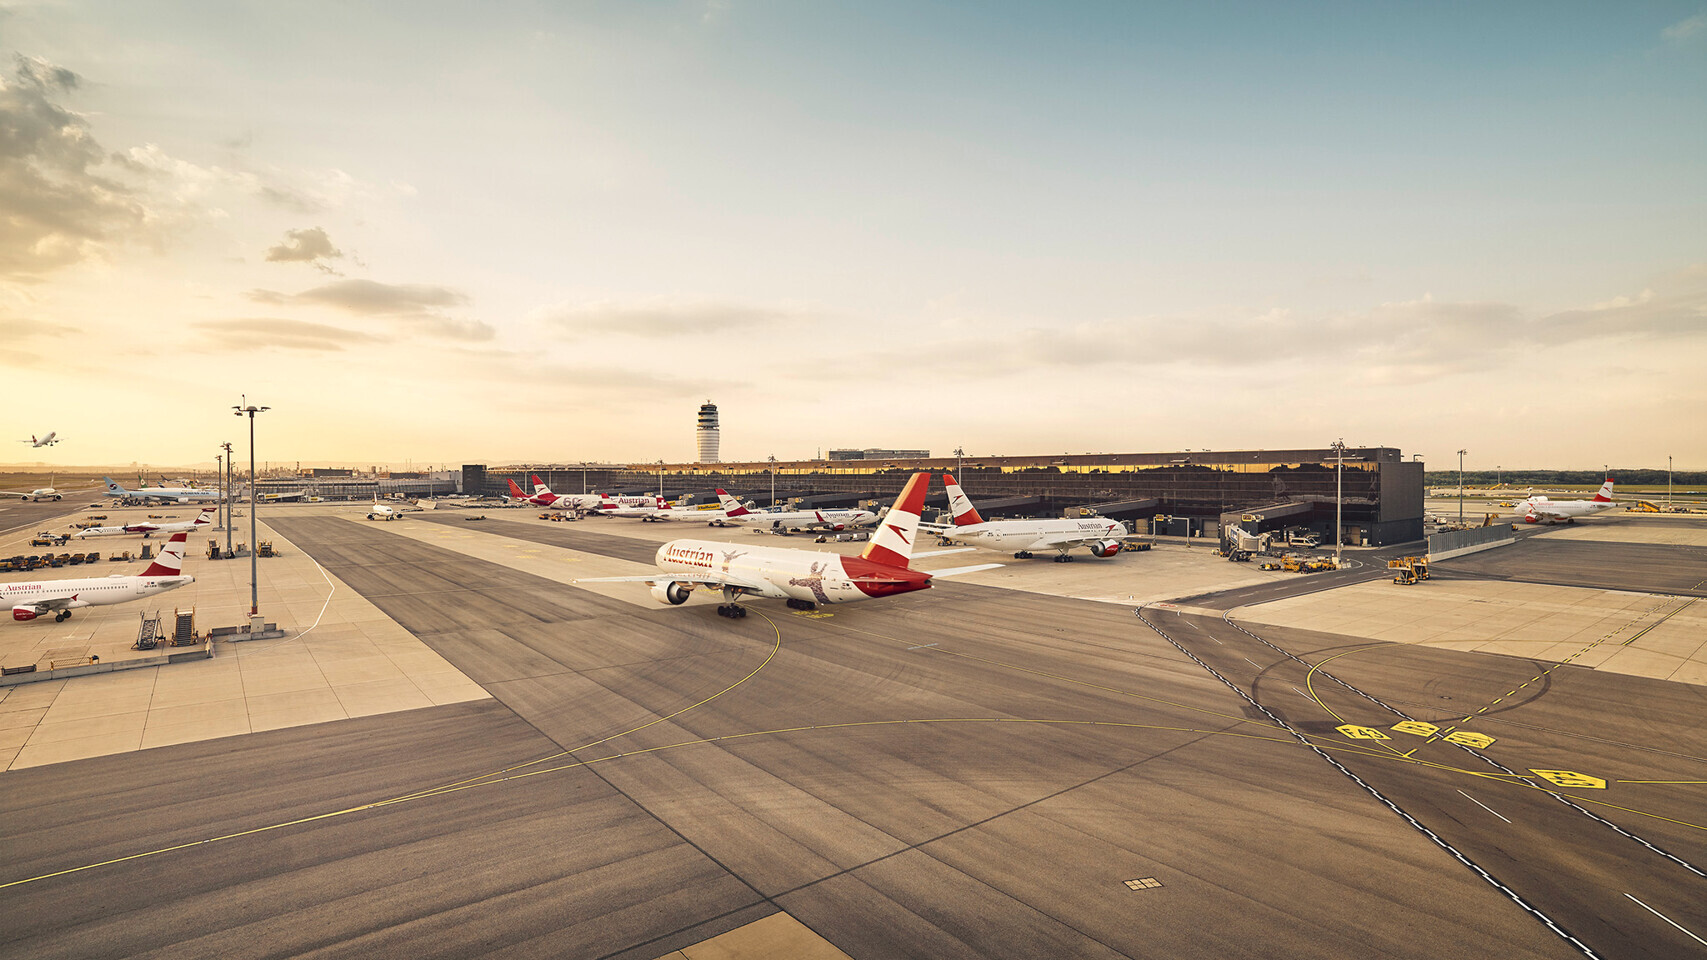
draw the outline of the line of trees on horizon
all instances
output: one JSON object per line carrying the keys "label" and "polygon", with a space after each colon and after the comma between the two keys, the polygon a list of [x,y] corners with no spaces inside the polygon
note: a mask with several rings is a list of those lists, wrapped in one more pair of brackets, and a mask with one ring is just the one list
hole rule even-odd
{"label": "line of trees on horizon", "polygon": [[[1535,470],[1506,469],[1502,470],[1465,470],[1462,475],[1465,486],[1485,488],[1502,482],[1509,487],[1546,486],[1599,486],[1606,477],[1599,471]],[[1669,476],[1665,469],[1615,469],[1609,472],[1621,485],[1665,485]],[[1671,474],[1671,483],[1678,488],[1707,486],[1707,471],[1677,471]],[[1460,480],[1457,470],[1425,470],[1425,486],[1456,486]]]}

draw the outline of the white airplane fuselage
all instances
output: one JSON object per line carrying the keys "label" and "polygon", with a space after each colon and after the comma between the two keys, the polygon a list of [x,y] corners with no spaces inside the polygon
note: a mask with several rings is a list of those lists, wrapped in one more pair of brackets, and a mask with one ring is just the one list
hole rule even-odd
{"label": "white airplane fuselage", "polygon": [[867,523],[875,519],[875,513],[859,509],[827,509],[823,510],[756,512],[724,518],[724,522],[760,528],[838,530]]}
{"label": "white airplane fuselage", "polygon": [[1546,496],[1533,496],[1516,504],[1516,513],[1529,523],[1566,521],[1573,522],[1578,517],[1589,516],[1613,508],[1618,504],[1612,499],[1615,480],[1608,478],[1593,500],[1550,501]]}
{"label": "white airplane fuselage", "polygon": [[[717,574],[746,580],[759,586],[736,589],[738,593],[776,599],[792,599],[818,604],[850,602],[929,588],[931,575],[907,568],[888,566],[858,557],[821,551],[759,546],[740,546],[720,541],[674,540],[660,547],[654,560],[661,571],[653,593],[658,594],[674,584],[695,582],[695,574]],[[671,597],[668,602],[682,602]]]}
{"label": "white airplane fuselage", "polygon": [[938,532],[943,538],[973,546],[1008,552],[1029,552],[1035,550],[1059,549],[1049,542],[1063,535],[1086,538],[1101,537],[1116,539],[1126,536],[1127,530],[1117,521],[1099,517],[1080,519],[1026,519],[985,521],[981,523],[948,527]]}
{"label": "white airplane fuselage", "polygon": [[192,531],[204,527],[211,526],[212,521],[199,518],[195,520],[173,523],[159,524],[145,522],[120,526],[110,526],[88,527],[78,531],[74,536],[79,539],[92,536],[131,535],[146,535],[154,533],[173,533],[183,531]]}
{"label": "white airplane fuselage", "polygon": [[[130,576],[117,574],[107,577],[0,584],[0,601],[13,608],[14,620],[31,620],[43,613],[54,610],[120,603],[144,598],[195,582],[192,575]],[[31,613],[35,604],[61,600],[69,600]]]}

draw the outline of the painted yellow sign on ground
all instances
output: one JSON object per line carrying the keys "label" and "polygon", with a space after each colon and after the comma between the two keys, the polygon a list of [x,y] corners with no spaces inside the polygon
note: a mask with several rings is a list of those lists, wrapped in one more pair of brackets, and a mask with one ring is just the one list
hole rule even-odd
{"label": "painted yellow sign on ground", "polygon": [[1497,739],[1482,734],[1466,731],[1456,731],[1442,738],[1450,742],[1478,749],[1482,749],[1491,745]]}
{"label": "painted yellow sign on ground", "polygon": [[1377,729],[1351,724],[1345,724],[1336,728],[1339,732],[1352,739],[1379,740],[1391,740],[1388,735]]}
{"label": "painted yellow sign on ground", "polygon": [[1597,789],[1605,789],[1607,781],[1573,771],[1532,769],[1531,772],[1561,787]]}
{"label": "painted yellow sign on ground", "polygon": [[1429,738],[1439,731],[1438,726],[1420,721],[1407,720],[1396,724],[1391,728],[1395,731]]}

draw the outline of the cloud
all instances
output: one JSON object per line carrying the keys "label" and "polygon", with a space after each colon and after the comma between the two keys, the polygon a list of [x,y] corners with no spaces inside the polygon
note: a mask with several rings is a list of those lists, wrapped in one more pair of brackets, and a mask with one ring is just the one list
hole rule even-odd
{"label": "cloud", "polygon": [[410,284],[387,284],[365,279],[338,280],[294,295],[260,289],[249,291],[250,300],[271,305],[306,305],[329,306],[352,314],[389,318],[417,335],[469,341],[485,341],[495,338],[496,330],[485,322],[447,317],[439,310],[464,306],[469,302],[466,295],[446,287]]}
{"label": "cloud", "polygon": [[5,197],[5,215],[0,217],[0,277],[20,277],[61,267],[95,256],[106,238],[137,229],[146,218],[146,211],[131,187],[96,171],[107,161],[106,153],[91,135],[87,119],[54,101],[78,88],[81,79],[74,72],[39,59],[19,55],[11,79],[0,75],[0,196]]}
{"label": "cloud", "polygon": [[[1023,375],[1066,379],[1099,375],[1113,365],[1215,369],[1237,378],[1242,370],[1266,366],[1335,373],[1356,384],[1415,385],[1458,375],[1508,368],[1520,359],[1580,344],[1701,341],[1707,326],[1707,270],[1699,267],[1662,279],[1638,294],[1619,296],[1582,308],[1543,314],[1530,313],[1513,304],[1495,301],[1439,301],[1430,296],[1381,304],[1360,310],[1313,313],[1284,308],[1156,316],[984,332],[920,342],[917,349],[852,356],[836,369],[865,377],[878,368],[906,377],[924,373],[970,381]],[[825,370],[817,375],[837,377],[837,370]]]}
{"label": "cloud", "polygon": [[[62,338],[81,333],[81,328],[45,321],[25,319],[19,320],[7,319],[4,325],[5,333],[5,349],[0,351],[0,365],[24,368],[35,368],[44,362],[44,357],[25,346],[30,341],[43,338]],[[41,349],[47,349],[46,345],[40,345]]]}
{"label": "cloud", "polygon": [[1662,38],[1669,42],[1680,43],[1707,32],[1707,12],[1701,12],[1662,29]]}
{"label": "cloud", "polygon": [[329,325],[289,319],[269,318],[251,318],[217,321],[198,321],[191,325],[203,331],[216,349],[235,352],[277,348],[310,351],[340,351],[349,346],[385,343],[388,339],[370,334]]}
{"label": "cloud", "polygon": [[667,339],[685,335],[757,330],[809,323],[821,318],[802,310],[702,301],[689,301],[662,298],[629,302],[607,300],[579,303],[562,303],[536,309],[527,318],[568,339],[596,336],[624,335],[645,338]]}
{"label": "cloud", "polygon": [[324,272],[340,275],[338,271],[322,261],[342,258],[342,252],[333,246],[324,230],[318,226],[306,229],[286,231],[286,241],[268,249],[265,259],[269,262],[307,262]]}

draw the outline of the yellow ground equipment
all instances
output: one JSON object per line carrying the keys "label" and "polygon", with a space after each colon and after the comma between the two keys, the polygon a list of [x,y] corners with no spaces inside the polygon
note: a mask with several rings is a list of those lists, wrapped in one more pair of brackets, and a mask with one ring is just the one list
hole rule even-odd
{"label": "yellow ground equipment", "polygon": [[1389,569],[1396,571],[1392,582],[1405,585],[1410,585],[1429,579],[1428,562],[1427,557],[1408,556],[1389,559],[1388,564]]}

